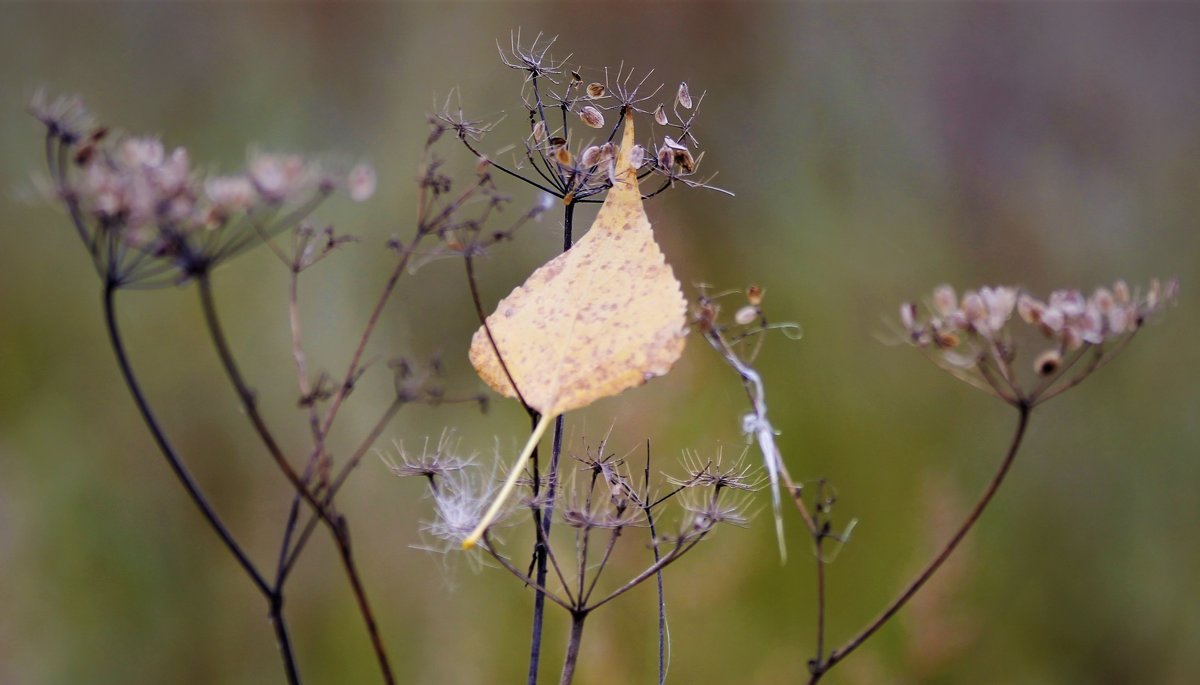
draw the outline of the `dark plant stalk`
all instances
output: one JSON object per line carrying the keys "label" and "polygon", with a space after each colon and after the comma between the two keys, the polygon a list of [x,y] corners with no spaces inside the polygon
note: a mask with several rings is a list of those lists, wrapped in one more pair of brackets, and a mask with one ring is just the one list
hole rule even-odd
{"label": "dark plant stalk", "polygon": [[817,589],[817,615],[816,638],[816,655],[813,663],[818,665],[823,662],[825,651],[824,647],[825,629],[826,605],[825,562],[823,555],[823,548],[824,535],[818,534],[815,541],[815,546]]}
{"label": "dark plant stalk", "polygon": [[282,613],[283,596],[280,588],[270,586],[216,512],[165,435],[143,392],[131,365],[117,321],[115,302],[116,286],[110,282],[104,289],[103,306],[107,330],[123,378],[154,440],[176,476],[209,525],[217,534],[262,595],[268,600],[270,618],[276,637],[288,682],[292,685],[297,685],[301,682],[285,620]]}
{"label": "dark plant stalk", "polygon": [[583,611],[576,611],[571,614],[572,620],[570,632],[559,685],[568,685],[572,682],[579,655],[582,635],[587,612]]}
{"label": "dark plant stalk", "polygon": [[[539,527],[537,538],[535,556],[537,588],[544,587],[548,571],[547,552],[554,508],[554,498],[556,493],[557,473],[561,454],[564,423],[564,417],[560,415],[555,420],[554,435],[549,469],[547,505],[543,513],[536,511],[535,525]],[[536,590],[532,623],[530,656],[527,683],[533,685],[537,684],[544,619],[545,595],[541,590]],[[575,202],[565,203],[563,224],[564,232],[563,252],[569,251],[573,243],[573,218]],[[534,477],[535,487],[538,479]]]}
{"label": "dark plant stalk", "polygon": [[385,683],[394,684],[395,680],[377,625],[353,558],[347,525],[343,517],[331,513],[331,507],[316,498],[291,467],[258,411],[254,393],[242,376],[221,327],[208,273],[204,272],[196,276],[205,320],[213,343],[216,348],[225,372],[235,389],[243,408],[263,443],[297,490],[313,508],[315,513],[327,525],[334,539],[354,594],[358,608],[368,632]]}
{"label": "dark plant stalk", "polygon": [[979,518],[1004,480],[1018,452],[1027,429],[1031,406],[1027,401],[1019,401],[1014,404],[1019,413],[1019,419],[1010,445],[997,470],[982,493],[979,499],[957,531],[937,554],[905,589],[876,617],[863,629],[843,646],[831,651],[828,658],[813,667],[809,685],[815,685],[829,669],[843,660],[884,625],[912,598],[947,559]]}
{"label": "dark plant stalk", "polygon": [[200,272],[196,278],[206,325],[225,372],[235,390],[244,411],[267,450],[297,493],[301,494],[317,513],[328,521],[328,513],[293,468],[267,426],[257,407],[256,395],[246,382],[237,365],[221,326],[212,292],[210,275],[206,272]]}

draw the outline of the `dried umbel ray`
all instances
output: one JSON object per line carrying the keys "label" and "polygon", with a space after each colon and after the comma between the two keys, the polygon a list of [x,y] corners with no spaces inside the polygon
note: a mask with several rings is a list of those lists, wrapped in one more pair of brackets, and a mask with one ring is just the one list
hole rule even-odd
{"label": "dried umbel ray", "polygon": [[496,516],[544,432],[557,416],[636,386],[668,372],[681,355],[685,344],[687,306],[679,283],[655,241],[644,208],[635,166],[630,161],[635,153],[633,120],[627,113],[614,175],[615,181],[589,233],[570,250],[547,262],[503,300],[471,340],[470,359],[481,378],[500,394],[522,399],[542,416],[497,497],[475,530],[462,542],[465,549],[473,546]]}

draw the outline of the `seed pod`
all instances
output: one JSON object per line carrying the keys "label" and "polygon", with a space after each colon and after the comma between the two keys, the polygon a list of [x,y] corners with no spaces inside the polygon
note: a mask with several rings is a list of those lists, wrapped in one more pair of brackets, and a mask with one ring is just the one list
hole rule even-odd
{"label": "seed pod", "polygon": [[539,145],[546,139],[546,125],[544,121],[539,121],[534,125],[532,133],[535,143]]}
{"label": "seed pod", "polygon": [[630,157],[630,164],[635,170],[641,167],[645,158],[645,151],[643,147],[639,145],[635,145],[631,150]]}
{"label": "seed pod", "polygon": [[591,128],[598,129],[604,126],[604,117],[600,110],[593,106],[588,105],[582,108],[578,114],[583,123]]}
{"label": "seed pod", "polygon": [[685,148],[674,151],[674,161],[679,165],[682,172],[687,173],[692,173],[695,169],[695,161],[691,153]]}
{"label": "seed pod", "polygon": [[748,286],[746,293],[747,300],[750,304],[756,306],[756,307],[761,305],[763,294],[764,292],[762,287],[756,284],[752,284]]}
{"label": "seed pod", "polygon": [[597,165],[601,158],[601,147],[593,145],[585,149],[580,158],[581,166],[586,167],[593,167]]}
{"label": "seed pod", "polygon": [[1062,360],[1061,353],[1056,349],[1052,349],[1044,352],[1035,360],[1034,365],[1035,372],[1040,376],[1048,376],[1053,374],[1060,368]]}
{"label": "seed pod", "polygon": [[679,143],[669,136],[664,136],[664,146],[673,150],[686,150],[685,146]]}
{"label": "seed pod", "polygon": [[572,83],[578,83],[582,82],[582,78],[580,74],[576,71],[572,70],[570,73],[572,78]]}
{"label": "seed pod", "polygon": [[556,161],[561,165],[565,167],[571,166],[572,160],[572,156],[569,150],[565,144],[553,148]]}
{"label": "seed pod", "polygon": [[668,124],[668,118],[664,107],[660,102],[654,113],[655,122],[664,126]]}
{"label": "seed pod", "polygon": [[758,309],[750,304],[739,309],[735,314],[734,320],[739,325],[748,325],[753,322],[758,318]]}
{"label": "seed pod", "polygon": [[674,153],[670,148],[664,146],[659,148],[657,155],[657,163],[659,167],[664,170],[669,170],[673,167]]}
{"label": "seed pod", "polygon": [[676,101],[677,105],[684,107],[686,109],[692,109],[693,104],[688,87],[686,82],[681,82],[678,89]]}
{"label": "seed pod", "polygon": [[587,86],[587,92],[590,98],[597,99],[604,97],[607,91],[604,85],[597,82],[593,82]]}

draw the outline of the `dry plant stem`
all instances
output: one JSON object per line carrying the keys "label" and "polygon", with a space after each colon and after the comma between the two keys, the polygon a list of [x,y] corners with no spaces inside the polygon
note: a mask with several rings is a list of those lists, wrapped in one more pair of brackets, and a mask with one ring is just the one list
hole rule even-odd
{"label": "dry plant stem", "polygon": [[328,515],[307,486],[300,478],[283,453],[258,410],[255,392],[248,385],[242,376],[233,356],[220,324],[212,292],[210,275],[206,272],[202,272],[196,277],[206,324],[222,365],[237,394],[246,414],[267,450],[296,492],[301,494],[308,503],[324,518]]}
{"label": "dry plant stem", "polygon": [[[563,440],[564,420],[562,416],[558,416],[555,421],[555,429],[549,466],[547,503],[544,513],[535,508],[535,525],[538,531],[535,543],[536,587],[544,587],[548,570],[548,557],[549,540],[554,508],[554,499],[556,494],[557,476]],[[528,675],[527,685],[536,685],[538,676],[544,620],[545,596],[540,590],[535,590]],[[564,231],[563,252],[569,251],[573,243],[573,218],[575,202],[564,204],[563,227]],[[535,490],[537,487],[538,479],[535,474]],[[499,351],[495,350],[499,359]]]}
{"label": "dry plant stem", "polygon": [[[666,620],[664,587],[662,570],[660,568],[656,575],[658,623],[658,685],[664,685],[666,676]],[[642,508],[647,520],[655,564],[659,562],[661,558],[657,533],[655,522],[648,499],[650,478],[651,446],[648,438],[644,477],[644,481],[647,492]]]}
{"label": "dry plant stem", "polygon": [[578,611],[571,614],[572,621],[559,685],[570,685],[573,679],[574,673],[578,659],[584,625],[588,612]]}
{"label": "dry plant stem", "polygon": [[826,603],[825,574],[826,563],[822,553],[824,535],[818,535],[815,540],[816,550],[817,606],[816,649],[815,664],[820,664],[824,661],[825,648],[824,650]]}
{"label": "dry plant stem", "polygon": [[330,514],[330,506],[317,500],[309,488],[300,480],[282,452],[257,409],[254,393],[245,382],[233,357],[219,320],[208,273],[200,273],[197,278],[206,324],[227,376],[234,386],[243,408],[263,443],[299,494],[313,507],[315,513],[326,524],[335,540],[339,555],[351,585],[359,610],[367,629],[385,683],[392,684],[395,680],[380,634],[353,558],[348,531],[344,518]]}
{"label": "dry plant stem", "polygon": [[116,317],[115,299],[116,285],[111,283],[105,287],[103,306],[108,333],[121,373],[152,436],[176,476],[213,530],[217,533],[226,547],[268,602],[270,619],[276,636],[288,683],[297,685],[301,682],[285,620],[282,613],[283,600],[282,587],[269,585],[213,508],[168,440],[142,391],[130,363]]}
{"label": "dry plant stem", "polygon": [[827,659],[815,665],[809,684],[814,685],[835,665],[843,660],[876,632],[904,606],[921,588],[946,560],[973,526],[989,503],[1004,480],[1023,441],[1032,407],[1027,401],[1019,401],[1014,404],[1019,413],[1019,419],[1009,447],[996,472],[984,490],[979,499],[957,531],[939,552],[904,590],[874,619],[861,631],[844,645],[831,651]]}
{"label": "dry plant stem", "polygon": [[327,436],[340,407],[351,390],[360,372],[359,366],[369,340],[381,317],[386,304],[395,290],[399,280],[407,266],[415,249],[415,241],[403,248],[396,265],[386,282],[384,288],[371,312],[350,362],[345,376],[331,400],[321,427],[322,445],[315,452],[323,448],[323,441]]}

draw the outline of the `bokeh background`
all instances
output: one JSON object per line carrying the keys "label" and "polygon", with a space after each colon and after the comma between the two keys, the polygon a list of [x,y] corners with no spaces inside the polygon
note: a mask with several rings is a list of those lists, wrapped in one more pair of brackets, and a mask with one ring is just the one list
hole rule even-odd
{"label": "bokeh background", "polygon": [[[1000,456],[1014,419],[1008,408],[937,371],[912,350],[879,342],[898,303],[940,284],[1014,283],[1036,290],[1179,275],[1183,302],[1111,367],[1038,412],[1017,468],[955,562],[920,600],[828,678],[829,683],[1193,683],[1200,677],[1200,495],[1197,284],[1200,274],[1200,7],[1193,5],[896,5],[488,4],[212,6],[208,5],[6,4],[0,11],[0,363],[0,683],[258,683],[283,681],[262,602],[182,495],[139,421],[103,336],[98,284],[63,215],[31,192],[41,167],[39,128],[23,111],[36,87],[81,94],[105,122],[189,147],[197,163],[236,170],[250,145],[369,159],[379,168],[380,193],[366,205],[332,202],[320,216],[365,239],[312,274],[303,294],[313,364],[339,371],[389,263],[382,241],[411,228],[416,158],[434,100],[459,86],[468,113],[510,116],[486,148],[500,149],[520,127],[519,74],[500,67],[494,45],[514,28],[560,35],[555,54],[572,53],[588,79],[621,61],[707,93],[698,134],[708,151],[704,163],[737,198],[684,190],[656,198],[649,211],[668,257],[685,283],[764,284],[771,315],[803,324],[804,340],[770,339],[761,360],[782,445],[794,475],[829,478],[840,490],[837,517],[860,519],[853,540],[830,569],[830,639],[843,641],[897,591],[966,508]],[[393,660],[404,683],[523,683],[531,595],[504,573],[411,548],[429,508],[418,483],[396,480],[369,458],[341,498]],[[672,644],[670,683],[799,683],[813,642],[813,573],[798,520],[788,521],[792,558],[781,566],[763,493],[751,528],[723,530],[666,575]],[[257,559],[272,558],[289,491],[251,435],[204,339],[193,289],[126,294],[123,310],[136,365],[180,449]],[[743,398],[736,380],[697,339],[674,374],[570,418],[568,435],[576,447],[612,427],[614,450],[632,449],[652,437],[661,469],[670,470],[682,449],[737,451]],[[217,284],[237,351],[288,447],[304,445],[287,344],[284,273],[264,250],[230,264]],[[368,644],[327,536],[318,536],[294,579],[287,609],[308,683],[377,681]],[[478,389],[464,356],[474,322],[458,265],[434,262],[407,280],[371,353],[445,358],[452,389]],[[655,666],[653,593],[646,587],[591,619],[577,683],[652,682]],[[468,408],[407,409],[386,436],[414,442],[452,425],[482,457],[524,438],[525,420],[509,402],[482,418]],[[549,218],[483,262],[485,295],[494,301],[556,250],[558,226]],[[388,394],[386,372],[374,372],[343,414],[339,444],[365,429]],[[556,675],[565,624],[551,609],[545,677]],[[538,201],[526,188],[510,186],[519,205]],[[617,560],[622,573],[636,568],[633,552]],[[471,165],[450,145],[451,167]]]}

